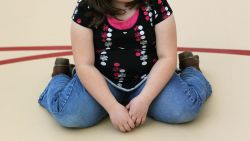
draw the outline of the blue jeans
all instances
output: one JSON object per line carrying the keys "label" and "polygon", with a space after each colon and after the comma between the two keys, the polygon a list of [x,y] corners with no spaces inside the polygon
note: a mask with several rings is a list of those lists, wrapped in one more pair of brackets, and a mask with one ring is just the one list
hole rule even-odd
{"label": "blue jeans", "polygon": [[[38,101],[40,105],[44,107],[60,125],[64,127],[85,128],[95,125],[109,115],[102,106],[92,97],[81,83],[76,73],[75,72],[73,78],[68,77],[67,75],[61,74],[54,76],[40,96]],[[148,112],[148,116],[158,121],[169,123],[183,123],[191,121],[196,118],[202,106],[212,92],[211,86],[202,73],[192,67],[188,67],[180,74],[174,73],[172,77],[160,93],[153,101],[150,106]],[[107,82],[109,88],[112,93],[119,103],[125,105],[133,98],[140,94],[146,82],[146,81],[136,89],[129,92],[122,91],[116,88]]]}

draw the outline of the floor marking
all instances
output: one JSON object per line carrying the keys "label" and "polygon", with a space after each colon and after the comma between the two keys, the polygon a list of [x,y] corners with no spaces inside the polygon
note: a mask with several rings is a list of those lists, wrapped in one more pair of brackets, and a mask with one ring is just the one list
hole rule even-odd
{"label": "floor marking", "polygon": [[[29,51],[54,50],[58,51],[59,50],[65,50],[65,52],[60,52],[43,54],[30,56],[26,56],[22,57],[0,60],[0,65],[10,64],[20,62],[32,60],[57,57],[66,56],[72,55],[71,46],[70,46],[64,45],[66,46],[33,46],[9,47],[0,47],[0,51]],[[224,49],[206,48],[198,48],[182,47],[178,47],[178,51],[189,51],[196,52],[215,53],[224,54],[243,55],[250,56],[250,50],[242,50],[228,49]],[[66,51],[67,50],[69,51]]]}
{"label": "floor marking", "polygon": [[71,47],[69,46],[27,46],[23,47],[25,46],[21,46],[19,47],[0,47],[0,51],[30,51],[45,50],[71,50]]}
{"label": "floor marking", "polygon": [[243,50],[227,49],[221,49],[205,48],[194,48],[182,47],[178,47],[178,51],[186,51],[199,52],[212,53],[227,54],[242,55],[250,56],[250,50]]}
{"label": "floor marking", "polygon": [[66,51],[68,52],[60,52],[54,53],[44,54],[29,56],[22,57],[9,59],[4,60],[0,60],[0,65],[2,65],[14,63],[27,61],[40,59],[51,58],[56,57],[67,56],[72,55],[72,52],[70,51]]}

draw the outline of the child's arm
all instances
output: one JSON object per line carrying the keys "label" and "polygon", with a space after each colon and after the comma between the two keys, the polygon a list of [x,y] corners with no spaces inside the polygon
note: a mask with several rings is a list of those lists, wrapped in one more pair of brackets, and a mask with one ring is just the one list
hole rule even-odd
{"label": "child's arm", "polygon": [[104,108],[109,114],[112,122],[114,126],[118,128],[122,131],[129,131],[134,125],[128,114],[128,112],[125,107],[118,103],[114,96],[112,94],[108,87],[108,86],[104,78],[100,72],[94,65],[94,60],[95,58],[94,53],[93,34],[92,30],[85,27],[79,25],[74,22],[72,22],[71,27],[71,41],[74,60],[76,68],[76,72],[81,82],[88,91],[90,95],[94,97],[96,101],[101,104]]}
{"label": "child's arm", "polygon": [[151,103],[156,96],[157,96],[167,83],[170,79],[175,71],[177,63],[177,47],[176,26],[173,14],[171,15],[168,19],[156,25],[155,29],[156,35],[156,45],[158,58],[159,58],[153,67],[148,77],[148,79],[143,90],[142,90],[141,94],[146,97]]}
{"label": "child's arm", "polygon": [[164,87],[170,79],[174,72],[176,68],[177,58],[177,49],[176,28],[175,21],[173,15],[171,15],[168,19],[156,25],[155,29],[156,35],[156,44],[158,59],[157,61],[152,68],[148,76],[147,82],[146,83],[143,89],[139,95],[130,101],[130,103],[126,106],[129,110],[129,114],[132,118],[132,120],[136,123],[136,127],[137,126],[144,123],[146,119],[146,115],[148,111],[149,106],[154,99],[160,92]]}
{"label": "child's arm", "polygon": [[100,72],[98,71],[94,65],[94,52],[93,41],[92,43],[93,38],[92,31],[89,29],[84,28],[79,26],[80,25],[76,25],[76,23],[72,22],[71,31],[71,40],[73,56],[76,68],[76,72],[80,80],[86,88],[90,94],[98,100],[107,111],[109,111],[111,107],[118,103],[117,102],[113,95],[112,95],[110,90],[108,88],[107,84],[104,79]]}

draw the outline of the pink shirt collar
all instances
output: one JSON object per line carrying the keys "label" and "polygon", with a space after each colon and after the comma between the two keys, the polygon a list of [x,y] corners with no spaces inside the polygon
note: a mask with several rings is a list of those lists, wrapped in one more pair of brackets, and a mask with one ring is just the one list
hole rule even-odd
{"label": "pink shirt collar", "polygon": [[139,9],[136,9],[136,10],[133,15],[129,18],[123,21],[121,21],[117,19],[110,16],[107,16],[107,19],[110,25],[117,29],[121,30],[125,30],[130,28],[133,27],[133,26],[136,22],[138,18],[139,14]]}

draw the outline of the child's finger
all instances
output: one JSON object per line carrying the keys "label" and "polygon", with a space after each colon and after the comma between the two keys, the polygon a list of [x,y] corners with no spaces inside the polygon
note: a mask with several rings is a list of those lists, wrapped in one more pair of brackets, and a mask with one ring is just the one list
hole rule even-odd
{"label": "child's finger", "polygon": [[142,119],[141,124],[142,126],[144,124],[146,120],[146,116],[145,115]]}
{"label": "child's finger", "polygon": [[135,125],[132,119],[130,119],[129,118],[128,123],[131,128],[135,128]]}
{"label": "child's finger", "polygon": [[134,116],[132,116],[132,119],[135,124],[136,121],[136,117]]}
{"label": "child's finger", "polygon": [[120,131],[122,132],[126,132],[126,131],[123,126],[124,125],[120,125],[119,128]]}
{"label": "child's finger", "polygon": [[131,104],[130,103],[125,107],[128,109],[129,109]]}
{"label": "child's finger", "polygon": [[141,118],[137,118],[136,121],[136,126],[139,126],[141,123]]}

